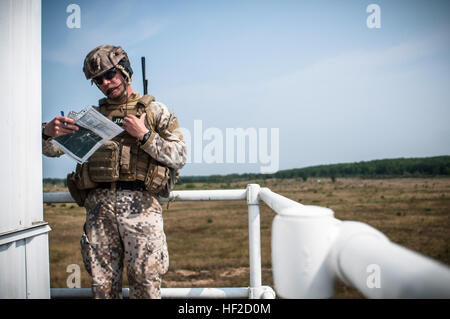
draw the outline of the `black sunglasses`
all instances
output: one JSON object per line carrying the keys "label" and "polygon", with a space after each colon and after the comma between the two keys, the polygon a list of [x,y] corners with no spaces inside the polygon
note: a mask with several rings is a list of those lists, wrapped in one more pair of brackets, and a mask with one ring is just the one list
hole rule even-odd
{"label": "black sunglasses", "polygon": [[112,68],[100,76],[94,78],[93,81],[98,85],[104,84],[103,83],[103,79],[111,80],[116,74],[117,70],[116,68]]}

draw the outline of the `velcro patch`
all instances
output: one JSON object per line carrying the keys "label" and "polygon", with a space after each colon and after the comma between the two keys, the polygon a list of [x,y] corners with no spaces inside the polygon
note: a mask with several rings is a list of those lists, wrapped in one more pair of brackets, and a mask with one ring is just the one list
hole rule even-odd
{"label": "velcro patch", "polygon": [[118,125],[121,126],[123,125],[124,117],[117,116],[113,116],[112,119],[113,122]]}

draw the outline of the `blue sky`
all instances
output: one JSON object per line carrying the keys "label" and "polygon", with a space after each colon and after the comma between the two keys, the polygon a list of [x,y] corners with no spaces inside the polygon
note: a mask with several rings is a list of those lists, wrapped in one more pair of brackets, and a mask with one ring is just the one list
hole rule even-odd
{"label": "blue sky", "polygon": [[[61,111],[79,110],[88,105],[96,105],[102,94],[83,77],[82,64],[87,52],[101,44],[121,45],[128,53],[134,70],[133,88],[142,94],[140,56],[146,56],[149,92],[175,112],[182,127],[194,133],[194,121],[202,120],[203,129],[216,128],[224,132],[229,128],[277,128],[279,132],[278,170],[323,164],[349,162],[386,158],[450,155],[450,9],[450,1],[147,1],[52,1],[42,0],[42,89],[43,121],[49,121]],[[182,171],[182,175],[202,175],[259,172],[262,163],[207,163],[190,161]],[[43,158],[43,177],[63,177],[74,169],[75,162],[65,155],[58,159]],[[378,4],[381,9],[381,29],[368,29],[366,7],[372,3]],[[81,7],[81,28],[67,28],[67,6],[73,3]],[[203,147],[209,143],[204,138]]]}

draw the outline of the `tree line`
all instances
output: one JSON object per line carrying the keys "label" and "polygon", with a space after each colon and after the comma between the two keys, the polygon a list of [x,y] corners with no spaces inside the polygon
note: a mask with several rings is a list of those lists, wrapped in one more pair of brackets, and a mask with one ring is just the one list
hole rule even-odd
{"label": "tree line", "polygon": [[[282,179],[289,178],[302,178],[305,182],[308,178],[327,177],[334,179],[341,177],[379,178],[390,177],[422,177],[445,176],[450,176],[450,156],[439,156],[435,157],[383,159],[379,160],[363,161],[351,163],[320,165],[294,169],[282,170],[272,174],[248,173],[238,174],[200,176],[181,176],[177,184],[202,182],[205,183],[224,183],[243,180],[265,179],[276,178]],[[66,185],[66,179],[50,178],[44,178],[43,182],[49,184],[62,184]]]}
{"label": "tree line", "polygon": [[415,158],[408,158],[386,159],[337,164],[320,165],[294,169],[282,170],[272,174],[263,174],[253,173],[205,176],[181,176],[179,183],[210,182],[227,182],[243,180],[262,179],[278,178],[282,179],[287,178],[300,178],[306,181],[309,177],[328,177],[334,179],[338,177],[351,177],[372,178],[395,177],[421,177],[444,176],[450,176],[450,156],[436,156],[438,157]]}

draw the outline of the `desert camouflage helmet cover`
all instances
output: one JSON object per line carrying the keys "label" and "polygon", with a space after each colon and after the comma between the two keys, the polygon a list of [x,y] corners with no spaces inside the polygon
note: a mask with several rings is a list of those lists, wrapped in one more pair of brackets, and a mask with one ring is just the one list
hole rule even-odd
{"label": "desert camouflage helmet cover", "polygon": [[120,60],[124,58],[128,59],[127,53],[119,46],[107,45],[101,45],[92,50],[86,57],[84,61],[83,71],[87,79],[92,79],[104,73],[110,69],[114,67],[119,67],[123,71],[124,71],[122,67],[118,64]]}

